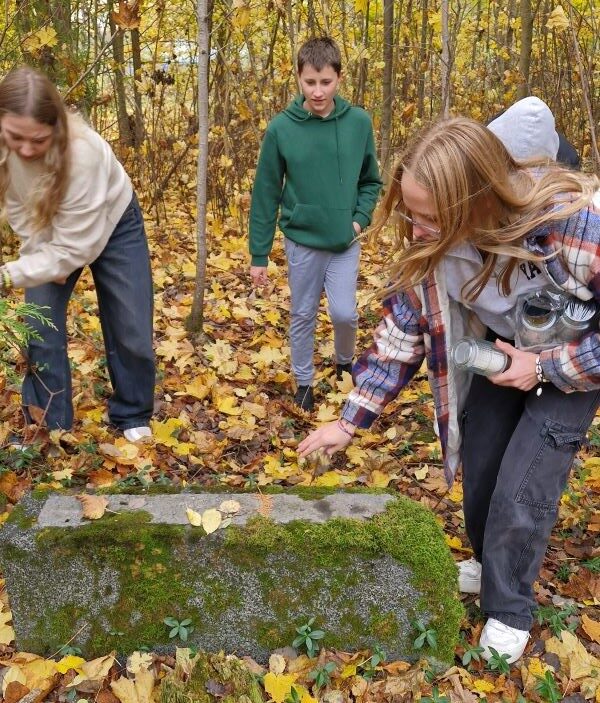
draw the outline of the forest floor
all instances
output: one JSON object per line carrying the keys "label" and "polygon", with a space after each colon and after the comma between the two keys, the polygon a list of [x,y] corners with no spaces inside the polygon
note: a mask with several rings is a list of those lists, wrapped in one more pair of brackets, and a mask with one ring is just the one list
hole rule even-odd
{"label": "forest floor", "polygon": [[[76,422],[72,432],[49,432],[37,426],[24,427],[17,384],[9,378],[0,379],[0,499],[1,523],[24,492],[34,487],[67,488],[77,491],[110,488],[199,485],[258,490],[267,486],[377,487],[395,490],[434,510],[456,561],[471,556],[465,534],[460,478],[449,491],[442,476],[439,445],[432,430],[433,406],[425,374],[420,372],[370,431],[362,431],[345,454],[299,462],[294,447],[317,424],[335,419],[352,382],[349,377],[337,383],[332,365],[333,346],[325,306],[320,314],[317,336],[316,409],[309,415],[292,405],[287,326],[289,296],[281,247],[277,245],[268,288],[255,293],[250,286],[246,240],[236,220],[211,220],[203,337],[191,340],[184,325],[191,308],[195,271],[193,228],[188,213],[172,200],[167,224],[146,223],[153,256],[156,310],[157,391],[152,444],[131,445],[106,425],[105,402],[109,389],[94,292],[89,272],[82,277],[70,306],[70,353],[73,364]],[[272,660],[264,700],[387,701],[422,699],[426,701],[600,701],[600,516],[597,509],[600,490],[600,417],[596,417],[587,446],[580,452],[560,506],[560,514],[535,590],[540,609],[524,659],[508,670],[486,668],[475,650],[482,624],[476,596],[465,597],[466,613],[454,668],[435,677],[422,664],[371,660],[369,652],[342,653],[322,649],[317,660]],[[111,654],[90,664],[74,658],[32,666],[39,658],[15,650],[8,597],[0,582],[0,678],[6,703],[16,703],[42,682],[47,689],[30,700],[93,700],[102,703],[143,703],[175,661],[171,658],[138,653],[127,673]],[[360,320],[359,350],[368,345],[379,314],[375,294],[383,279],[382,268],[389,259],[389,241],[374,252],[365,247],[360,282]],[[129,676],[135,684],[140,671],[147,672],[146,693],[108,685]],[[16,433],[35,448],[19,454],[9,448],[9,438]],[[336,664],[321,687],[308,674],[330,663]],[[371,675],[365,676],[365,660],[376,664]]]}

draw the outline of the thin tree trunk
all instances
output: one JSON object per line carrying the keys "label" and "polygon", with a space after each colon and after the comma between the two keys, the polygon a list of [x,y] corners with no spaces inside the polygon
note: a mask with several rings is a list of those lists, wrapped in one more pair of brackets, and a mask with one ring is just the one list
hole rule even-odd
{"label": "thin tree trunk", "polygon": [[198,151],[197,174],[197,215],[196,230],[197,252],[195,285],[191,311],[186,323],[187,330],[194,335],[200,335],[203,331],[203,309],[206,278],[207,245],[206,236],[208,148],[209,125],[208,112],[209,95],[208,90],[209,42],[209,20],[207,0],[197,0],[198,42]]}
{"label": "thin tree trunk", "polygon": [[392,118],[393,86],[393,65],[394,57],[393,46],[394,0],[384,0],[384,13],[383,17],[384,29],[384,39],[383,56],[384,62],[381,123],[381,149],[380,154],[381,168],[384,175],[384,180],[387,184],[388,164],[390,157],[390,142]]}
{"label": "thin tree trunk", "polygon": [[519,61],[519,69],[521,80],[517,89],[517,98],[522,99],[530,94],[530,71],[532,46],[533,18],[531,0],[520,0],[521,36],[521,41]]}
{"label": "thin tree trunk", "polygon": [[[428,0],[422,0],[421,29],[419,59],[419,65],[418,70],[426,65],[427,51],[428,27]],[[423,118],[424,114],[425,80],[425,72],[419,70],[418,74],[417,109],[417,114],[419,118]]]}
{"label": "thin tree trunk", "polygon": [[112,47],[113,52],[117,118],[119,129],[120,142],[125,146],[133,146],[134,138],[128,116],[123,68],[125,61],[123,32],[119,31],[112,16],[114,7],[113,0],[109,0],[107,7],[108,18],[111,36],[114,36]]}
{"label": "thin tree trunk", "polygon": [[441,71],[442,103],[441,108],[441,112],[444,117],[448,117],[449,113],[450,97],[450,48],[449,25],[449,11],[448,0],[441,0],[442,36]]}

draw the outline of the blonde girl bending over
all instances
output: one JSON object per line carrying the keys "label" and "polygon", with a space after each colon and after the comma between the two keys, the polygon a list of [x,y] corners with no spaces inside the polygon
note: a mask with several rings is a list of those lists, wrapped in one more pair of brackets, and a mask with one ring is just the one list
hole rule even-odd
{"label": "blonde girl bending over", "polygon": [[50,308],[47,313],[55,329],[30,321],[41,337],[31,342],[28,352],[29,372],[24,380],[22,393],[25,410],[31,405],[46,409],[45,421],[49,428],[70,429],[73,421],[70,368],[67,353],[66,307],[84,265],[89,265],[95,282],[108,369],[114,392],[108,403],[109,420],[132,442],[150,436],[149,422],[153,408],[155,369],[152,342],[153,293],[148,249],[142,216],[130,180],[107,143],[77,116],[68,114],[56,89],[45,76],[25,66],[9,73],[0,84],[0,202],[6,219],[21,241],[20,257],[0,267],[0,296],[12,288],[24,288],[26,301]]}
{"label": "blonde girl bending over", "polygon": [[[459,589],[480,594],[481,607],[487,618],[480,640],[486,660],[494,649],[515,662],[526,648],[535,603],[533,589],[556,517],[557,507],[575,455],[600,404],[600,343],[596,307],[600,302],[600,203],[597,178],[566,170],[547,160],[518,164],[489,129],[465,117],[442,121],[421,132],[404,153],[376,219],[379,229],[394,214],[399,220],[398,254],[390,272],[382,320],[373,345],[354,366],[354,386],[339,420],[312,432],[298,447],[302,457],[322,447],[330,454],[348,446],[357,427],[368,428],[408,382],[426,359],[448,483],[462,462],[466,530],[475,558],[459,564]],[[451,346],[464,336],[491,340],[511,361],[507,370],[488,377],[467,372],[452,362]],[[559,324],[562,303],[584,309],[592,324],[576,339]],[[535,337],[546,328],[546,342],[537,348],[521,329],[528,319]],[[547,308],[540,301],[556,302]]]}

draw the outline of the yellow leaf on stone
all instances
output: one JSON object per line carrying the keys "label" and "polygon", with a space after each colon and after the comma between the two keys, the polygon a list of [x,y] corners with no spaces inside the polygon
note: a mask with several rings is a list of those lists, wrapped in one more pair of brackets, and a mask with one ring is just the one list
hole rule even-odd
{"label": "yellow leaf on stone", "polygon": [[202,526],[202,515],[196,511],[190,508],[186,508],[186,513],[188,520],[192,526],[198,527]]}
{"label": "yellow leaf on stone", "polygon": [[65,468],[65,469],[53,471],[52,476],[54,480],[59,481],[67,479],[71,479],[73,474],[73,468]]}
{"label": "yellow leaf on stone", "polygon": [[76,671],[80,674],[82,673],[81,665],[87,661],[79,656],[69,655],[64,657],[56,663],[55,667],[58,672],[62,674],[66,673],[72,669]]}
{"label": "yellow leaf on stone", "polygon": [[227,500],[222,502],[219,506],[219,511],[226,514],[235,514],[239,511],[241,506],[239,502],[235,500]]}
{"label": "yellow leaf on stone", "polygon": [[296,675],[275,674],[269,671],[264,677],[263,683],[265,690],[271,697],[275,703],[284,703],[285,700],[291,692],[291,688],[297,677]]}
{"label": "yellow leaf on stone", "polygon": [[221,524],[222,520],[222,515],[217,509],[211,508],[203,512],[202,517],[202,526],[206,533],[210,534],[218,529]]}
{"label": "yellow leaf on stone", "polygon": [[217,404],[217,409],[221,412],[228,415],[237,416],[242,414],[242,409],[237,406],[237,399],[233,396],[227,396],[220,399]]}
{"label": "yellow leaf on stone", "polygon": [[96,495],[88,495],[85,494],[76,496],[78,500],[82,503],[83,517],[92,520],[100,519],[104,514],[108,505],[108,501],[104,496]]}

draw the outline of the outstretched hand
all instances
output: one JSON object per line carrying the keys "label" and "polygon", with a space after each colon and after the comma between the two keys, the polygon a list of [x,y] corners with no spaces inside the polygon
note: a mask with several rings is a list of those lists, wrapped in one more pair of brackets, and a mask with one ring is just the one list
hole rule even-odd
{"label": "outstretched hand", "polygon": [[254,286],[259,287],[267,285],[268,281],[267,266],[251,266],[250,270],[250,274],[252,282]]}
{"label": "outstretched hand", "polygon": [[535,387],[538,383],[536,372],[536,354],[520,350],[509,344],[500,340],[496,340],[495,345],[509,356],[511,360],[510,367],[502,373],[489,376],[489,380],[496,385],[513,387],[523,391],[528,391]]}
{"label": "outstretched hand", "polygon": [[351,425],[348,426],[348,433],[341,429],[337,420],[326,424],[316,430],[312,431],[298,446],[297,450],[300,457],[303,458],[315,451],[320,449],[324,449],[326,454],[330,456],[349,445],[352,440],[353,429]]}

